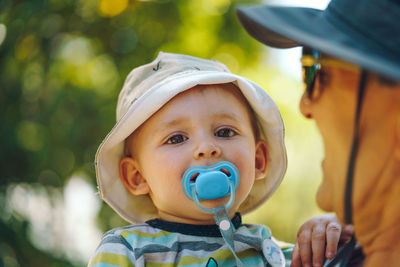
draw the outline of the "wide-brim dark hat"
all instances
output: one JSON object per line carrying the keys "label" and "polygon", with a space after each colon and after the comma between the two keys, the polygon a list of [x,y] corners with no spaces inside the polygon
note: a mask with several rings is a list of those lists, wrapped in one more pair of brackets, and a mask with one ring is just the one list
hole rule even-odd
{"label": "wide-brim dark hat", "polygon": [[240,21],[249,34],[259,41],[269,46],[280,48],[288,48],[298,46],[306,46],[336,57],[355,63],[366,69],[400,81],[400,1],[396,0],[332,0],[325,10],[318,10],[313,8],[268,6],[264,5],[237,8],[237,14]]}

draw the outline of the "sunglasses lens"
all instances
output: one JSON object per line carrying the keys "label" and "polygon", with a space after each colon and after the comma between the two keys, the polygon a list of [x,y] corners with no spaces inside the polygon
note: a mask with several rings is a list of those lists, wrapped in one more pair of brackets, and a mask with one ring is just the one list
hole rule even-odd
{"label": "sunglasses lens", "polygon": [[303,80],[305,87],[306,92],[309,97],[311,97],[313,93],[314,85],[316,76],[318,72],[318,69],[316,65],[309,67],[303,67]]}
{"label": "sunglasses lens", "polygon": [[318,62],[317,64],[317,59],[319,58],[319,54],[317,51],[305,48],[303,48],[303,57],[306,57],[308,60],[305,62],[303,62],[303,81],[307,96],[311,99],[313,95],[314,86],[316,77],[318,73],[320,66]]}

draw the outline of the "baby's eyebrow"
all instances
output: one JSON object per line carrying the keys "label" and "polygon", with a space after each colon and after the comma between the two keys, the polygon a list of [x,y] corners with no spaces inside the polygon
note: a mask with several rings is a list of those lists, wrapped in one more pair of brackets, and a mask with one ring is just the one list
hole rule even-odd
{"label": "baby's eyebrow", "polygon": [[[243,121],[243,117],[242,117],[238,114],[234,112],[223,112],[219,113],[215,113],[208,116],[209,120],[222,120],[222,119],[235,121],[236,122],[241,122]],[[165,122],[160,123],[159,126],[161,129],[169,127],[173,127],[179,125],[190,123],[192,118],[189,116],[185,116]]]}
{"label": "baby's eyebrow", "polygon": [[[184,116],[182,117],[165,121],[161,121],[161,122],[157,124],[157,126],[155,130],[156,132],[160,132],[164,131],[169,128],[173,128],[173,127],[191,124],[192,117],[188,116]],[[215,113],[209,116],[210,121],[211,120],[231,120],[231,121],[240,123],[243,119],[240,115],[235,113],[236,112],[222,112],[220,113]]]}
{"label": "baby's eyebrow", "polygon": [[220,119],[218,118],[225,119],[231,119],[240,122],[242,121],[242,117],[236,113],[232,112],[224,112],[220,113],[216,113],[212,115],[212,118]]}
{"label": "baby's eyebrow", "polygon": [[182,118],[172,119],[174,120],[161,121],[161,122],[157,124],[155,131],[156,133],[159,132],[165,131],[166,129],[178,126],[188,122],[190,119],[190,117],[180,117]]}

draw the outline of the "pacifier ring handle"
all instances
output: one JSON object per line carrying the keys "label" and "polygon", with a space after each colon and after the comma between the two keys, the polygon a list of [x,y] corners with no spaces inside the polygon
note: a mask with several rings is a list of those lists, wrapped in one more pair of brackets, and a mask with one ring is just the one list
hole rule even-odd
{"label": "pacifier ring handle", "polygon": [[[206,208],[201,205],[196,192],[195,186],[191,186],[191,192],[196,206],[202,211],[208,213],[216,214],[216,213],[221,207],[221,206],[214,208]],[[233,183],[229,183],[230,189],[230,197],[228,203],[224,205],[221,205],[227,209],[233,204],[235,197],[234,187]]]}

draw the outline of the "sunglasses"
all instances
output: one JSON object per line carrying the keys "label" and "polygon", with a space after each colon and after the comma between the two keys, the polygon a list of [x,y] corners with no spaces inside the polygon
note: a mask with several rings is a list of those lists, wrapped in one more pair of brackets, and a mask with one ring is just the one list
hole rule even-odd
{"label": "sunglasses", "polygon": [[341,60],[337,59],[324,55],[317,51],[307,48],[303,48],[303,51],[301,59],[303,80],[305,92],[308,99],[311,100],[315,99],[320,93],[316,94],[315,90],[315,86],[316,80],[321,71],[321,68],[324,66],[334,67],[347,70],[356,71],[361,70],[357,65]]}

